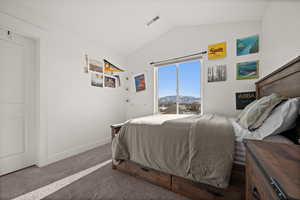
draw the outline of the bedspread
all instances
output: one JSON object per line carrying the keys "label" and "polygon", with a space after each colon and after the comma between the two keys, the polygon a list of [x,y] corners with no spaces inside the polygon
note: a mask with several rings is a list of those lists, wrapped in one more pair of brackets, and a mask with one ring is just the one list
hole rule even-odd
{"label": "bedspread", "polygon": [[148,118],[129,120],[121,129],[118,135],[113,139],[112,146],[113,160],[114,164],[118,164],[121,160],[130,160],[146,167],[152,168],[163,172],[179,176],[210,185],[221,188],[227,187],[229,183],[234,154],[234,145],[235,137],[232,126],[228,118],[222,116],[211,114],[201,115],[186,116],[178,118],[174,117],[165,117],[169,120],[159,120],[156,116],[155,120],[151,120],[147,123]]}

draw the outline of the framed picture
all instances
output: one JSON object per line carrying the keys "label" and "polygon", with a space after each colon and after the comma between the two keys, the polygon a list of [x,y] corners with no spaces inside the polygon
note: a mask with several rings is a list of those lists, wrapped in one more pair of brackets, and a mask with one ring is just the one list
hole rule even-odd
{"label": "framed picture", "polygon": [[97,87],[103,87],[103,74],[101,73],[91,73],[91,85]]}
{"label": "framed picture", "polygon": [[254,35],[252,36],[239,39],[237,39],[236,44],[237,52],[237,56],[240,56],[249,54],[258,53],[259,51],[259,37],[258,35]]}
{"label": "framed picture", "polygon": [[237,80],[254,79],[259,78],[259,61],[251,61],[249,62],[245,62],[237,63]]}
{"label": "framed picture", "polygon": [[104,75],[104,87],[112,88],[116,88],[117,81],[116,77],[107,75]]}
{"label": "framed picture", "polygon": [[226,42],[222,42],[222,43],[213,44],[208,46],[208,58],[209,60],[213,59],[222,58],[226,56]]}
{"label": "framed picture", "polygon": [[101,73],[103,73],[103,63],[100,61],[93,59],[89,59],[89,71]]}
{"label": "framed picture", "polygon": [[255,100],[256,100],[256,93],[255,91],[252,91],[248,92],[244,92],[236,93],[236,109],[239,109],[237,110],[243,109],[249,104]]}
{"label": "framed picture", "polygon": [[134,83],[136,91],[137,92],[143,91],[146,90],[146,80],[145,75],[143,72],[142,74],[138,74],[134,76]]}
{"label": "framed picture", "polygon": [[226,81],[227,78],[226,65],[222,64],[224,65],[219,65],[209,66],[208,69],[208,82],[215,82],[222,81]]}

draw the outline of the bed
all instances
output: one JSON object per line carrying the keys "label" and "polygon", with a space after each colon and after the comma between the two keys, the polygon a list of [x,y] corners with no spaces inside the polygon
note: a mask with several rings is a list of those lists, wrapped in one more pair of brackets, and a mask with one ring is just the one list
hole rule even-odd
{"label": "bed", "polygon": [[[221,181],[213,182],[197,181],[197,177],[189,177],[184,175],[182,171],[175,171],[179,168],[168,165],[166,168],[158,168],[152,164],[152,166],[147,162],[151,155],[144,158],[144,162],[140,162],[135,159],[124,159],[122,162],[113,164],[113,168],[145,179],[151,182],[193,199],[243,199],[243,187],[240,186],[244,184],[244,168],[243,164],[244,158],[244,147],[241,141],[234,141],[231,135],[226,135],[222,140],[227,141],[229,147],[234,147],[234,163],[232,167],[230,164],[223,166],[223,168],[232,168],[229,187]],[[258,98],[269,95],[274,92],[288,97],[300,97],[300,57],[298,57],[262,79],[256,83],[256,90]],[[176,117],[172,120],[169,119],[169,129],[161,130],[158,125],[163,122],[158,118],[151,120],[155,124],[149,125],[147,119],[140,119],[136,121],[136,129],[129,129],[129,132],[144,131],[146,136],[146,133],[162,132],[171,130],[169,134],[170,136],[180,127],[173,128],[178,122]],[[210,116],[211,121],[216,121],[213,123],[219,125],[218,129],[222,129],[224,133],[230,132],[227,123],[221,117]],[[289,141],[283,136],[286,141],[297,143],[299,136],[299,122],[298,126],[284,134],[290,137]],[[215,125],[214,126],[199,118],[188,117],[183,119],[188,123],[193,120],[209,129],[213,129]],[[125,125],[121,124],[112,126],[112,137],[118,134],[123,125],[123,132]],[[136,135],[130,139],[131,145],[140,144],[141,140],[136,139],[140,135]],[[217,160],[227,156],[228,154],[222,154],[222,151],[226,151],[226,148],[221,148]],[[176,134],[181,137],[181,141],[185,141],[185,134],[180,135],[180,130]],[[183,156],[177,159],[182,159],[184,163],[188,163],[190,159],[183,160],[185,155],[183,150]],[[203,172],[203,168],[199,171],[195,171],[194,176]],[[190,168],[190,166],[197,166],[199,162],[195,164],[190,164],[186,168]],[[149,146],[147,151],[143,151],[145,155],[152,147]],[[195,145],[191,149],[199,148],[199,146]],[[148,137],[150,145],[152,137]],[[158,140],[168,140],[162,137]],[[194,141],[198,138],[193,138],[189,141]],[[163,134],[158,134],[155,136],[159,137]],[[215,156],[206,159],[211,160]],[[186,123],[180,125],[185,127]],[[145,131],[147,127],[150,131]],[[166,159],[166,157],[161,157],[161,159]],[[203,142],[200,146],[205,145]],[[209,137],[208,133],[205,137]],[[213,162],[217,162],[215,158]],[[226,159],[222,163],[226,163]],[[196,142],[201,141],[201,138]],[[149,126],[144,126],[146,124]],[[175,151],[176,149],[171,149]]]}

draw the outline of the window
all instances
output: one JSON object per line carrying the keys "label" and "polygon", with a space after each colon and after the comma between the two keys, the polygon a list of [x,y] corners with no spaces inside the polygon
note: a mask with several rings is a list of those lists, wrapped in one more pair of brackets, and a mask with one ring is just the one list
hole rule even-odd
{"label": "window", "polygon": [[201,88],[201,63],[199,59],[195,61],[183,62],[169,65],[161,66],[156,70],[157,76],[157,109],[159,113],[166,114],[197,114],[201,113],[201,98],[200,94]]}

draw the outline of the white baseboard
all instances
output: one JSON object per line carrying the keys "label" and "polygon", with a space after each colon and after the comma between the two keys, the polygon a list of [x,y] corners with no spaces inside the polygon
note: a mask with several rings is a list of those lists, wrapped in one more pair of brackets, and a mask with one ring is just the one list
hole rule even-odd
{"label": "white baseboard", "polygon": [[48,157],[48,159],[44,162],[38,164],[39,167],[42,167],[50,164],[72,156],[77,155],[81,153],[97,147],[102,145],[107,144],[111,142],[111,138],[110,137],[103,140],[91,143],[78,146],[67,150],[62,152],[57,153]]}

